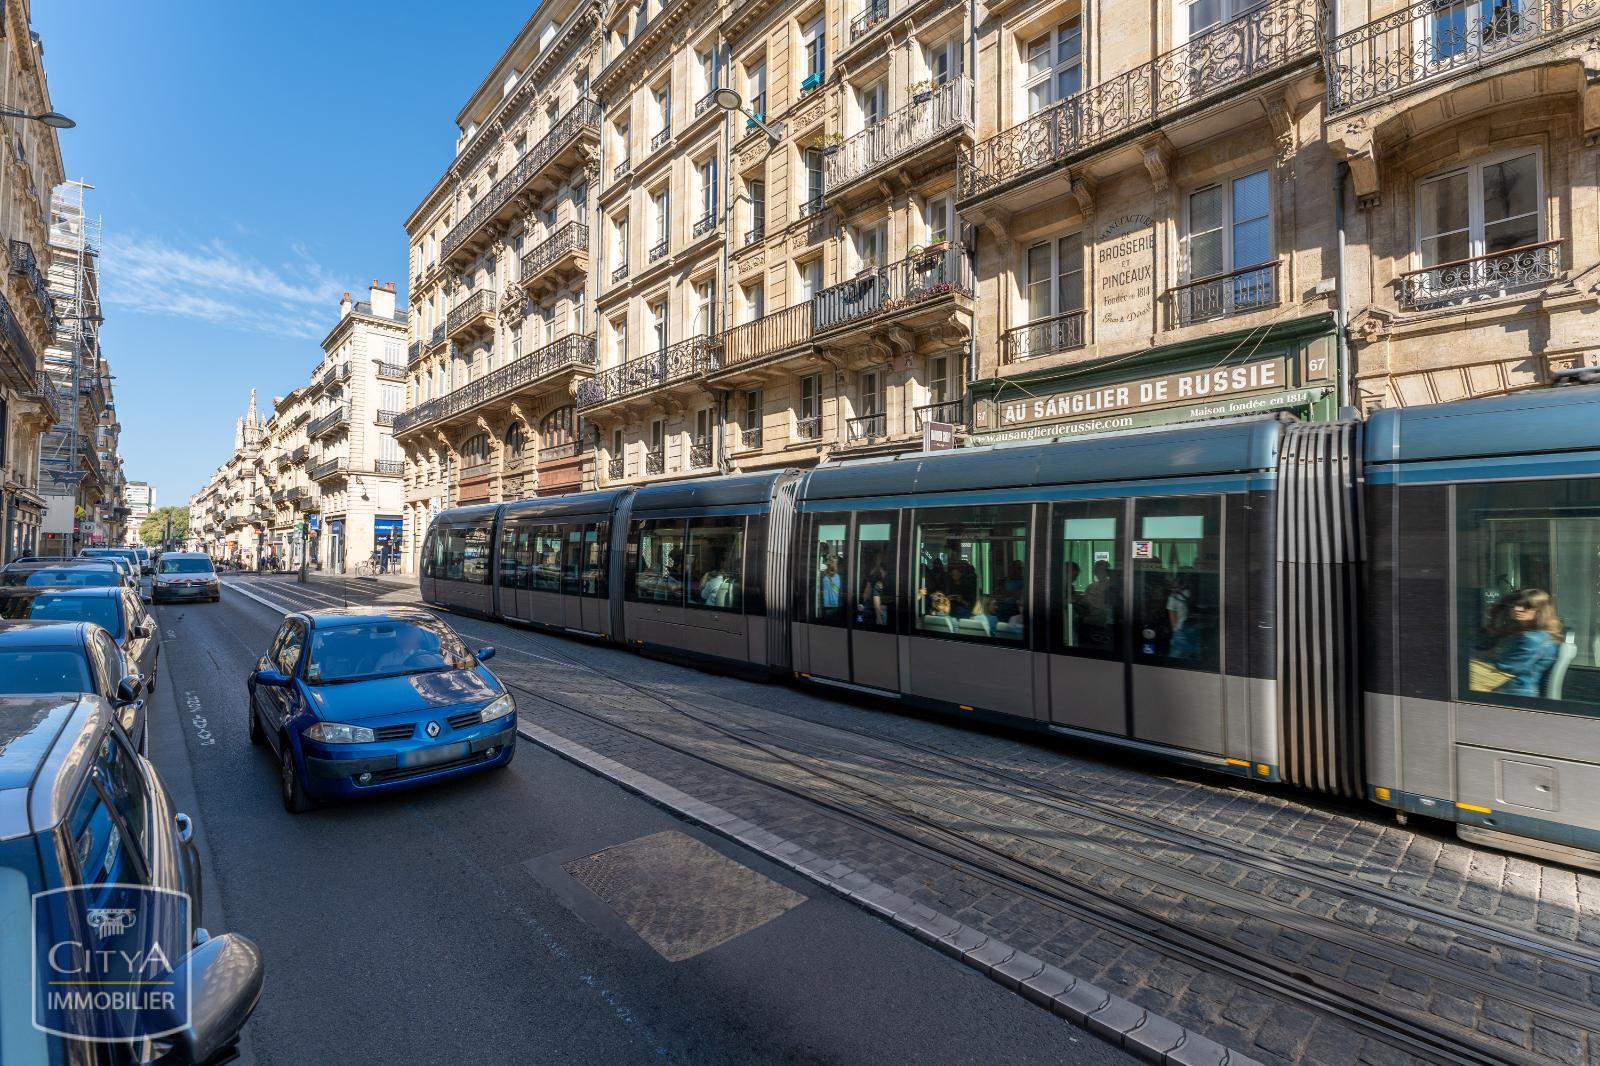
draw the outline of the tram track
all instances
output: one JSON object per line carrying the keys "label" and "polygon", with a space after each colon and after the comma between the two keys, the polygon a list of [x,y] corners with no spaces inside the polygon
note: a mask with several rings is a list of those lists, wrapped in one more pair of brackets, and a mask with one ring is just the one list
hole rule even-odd
{"label": "tram track", "polygon": [[[1242,956],[1238,946],[1133,907],[1034,865],[905,807],[816,757],[755,740],[746,734],[756,732],[792,742],[768,731],[742,725],[735,729],[707,719],[650,690],[557,652],[565,663],[607,679],[741,745],[746,745],[806,776],[830,783],[858,797],[852,803],[826,798],[799,782],[786,782],[650,733],[518,681],[509,682],[517,691],[665,749],[825,809],[874,835],[909,847],[993,885],[1023,893],[1045,905],[1167,955],[1228,975],[1257,989],[1333,1015],[1384,1042],[1431,1061],[1450,1062],[1540,1061],[1538,1057],[1500,1043],[1489,1049],[1474,1043],[1474,1035],[1372,1001],[1363,993],[1340,988],[1315,971],[1271,959]],[[1591,1019],[1563,1004],[1496,981],[1498,994],[1537,1014],[1588,1028]],[[1435,977],[1473,987],[1486,985],[1483,974],[1430,965]],[[1213,896],[1215,887],[1194,878],[1192,886],[1200,895]],[[1406,966],[1416,963],[1415,953],[1393,952]],[[1297,911],[1294,925],[1302,929],[1315,923]],[[971,819],[971,811],[945,810],[945,815]],[[1364,952],[1380,958],[1384,953],[1362,948]],[[993,826],[995,833],[1011,832],[1004,826]],[[1263,902],[1252,897],[1245,905]]]}

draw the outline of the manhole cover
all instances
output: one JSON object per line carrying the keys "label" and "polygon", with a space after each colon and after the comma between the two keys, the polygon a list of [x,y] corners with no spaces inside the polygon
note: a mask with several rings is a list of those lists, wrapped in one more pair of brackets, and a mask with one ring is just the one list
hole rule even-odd
{"label": "manhole cover", "polygon": [[681,961],[718,946],[775,919],[807,899],[679,831],[663,831],[569,861],[562,866],[568,874],[612,907],[652,948],[669,961]]}

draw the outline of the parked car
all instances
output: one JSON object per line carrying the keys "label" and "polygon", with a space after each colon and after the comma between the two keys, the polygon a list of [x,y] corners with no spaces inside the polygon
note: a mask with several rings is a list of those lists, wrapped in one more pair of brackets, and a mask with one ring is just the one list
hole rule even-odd
{"label": "parked car", "polygon": [[[0,1048],[18,1063],[92,1062],[106,1066],[134,1066],[147,1062],[196,1064],[226,1057],[260,998],[264,975],[261,953],[253,942],[235,934],[208,935],[202,927],[200,868],[189,817],[177,811],[152,765],[139,755],[117,723],[116,709],[98,693],[0,696],[0,913],[27,916],[33,894],[90,884],[132,884],[183,893],[190,898],[186,964],[176,966],[176,1001],[192,1004],[186,1027],[154,1044],[88,1043],[53,1035],[33,1026],[27,995],[9,997],[0,1013]],[[45,917],[32,934],[50,944],[83,938],[82,927],[57,928],[64,916],[45,908]],[[6,934],[26,989],[29,931],[8,928]],[[7,961],[7,982],[19,974]]]}
{"label": "parked car", "polygon": [[113,559],[67,559],[14,561],[0,571],[0,586],[24,585],[34,587],[75,587],[134,586],[134,580],[127,575],[126,567]]}
{"label": "parked car", "polygon": [[153,560],[151,551],[148,547],[138,546],[133,549],[139,560],[141,573],[147,576],[153,574]]}
{"label": "parked car", "polygon": [[[123,674],[139,673],[147,690],[154,692],[159,646],[157,622],[145,610],[140,598],[129,589],[112,587],[55,589],[22,586],[0,588],[0,619],[44,621],[91,622],[107,630],[118,645],[123,657]],[[5,691],[5,679],[0,676],[0,691]]]}
{"label": "parked car", "polygon": [[203,553],[167,552],[160,557],[152,583],[152,602],[159,603],[169,600],[196,599],[208,599],[212,602],[220,601],[220,581],[209,557]]}
{"label": "parked car", "polygon": [[251,743],[270,745],[279,760],[282,802],[290,812],[305,811],[317,801],[409,788],[509,764],[515,752],[515,708],[512,698],[484,663],[494,655],[493,647],[470,653],[457,634],[436,616],[418,609],[343,608],[288,615],[247,682]]}
{"label": "parked car", "polygon": [[80,549],[79,558],[115,558],[123,560],[129,565],[131,573],[137,578],[142,572],[142,562],[136,549],[131,547],[92,547]]}
{"label": "parked car", "polygon": [[0,695],[93,694],[106,700],[115,710],[121,727],[143,752],[148,750],[147,712],[143,698],[144,678],[126,669],[121,649],[106,629],[92,622],[57,622],[0,620]]}

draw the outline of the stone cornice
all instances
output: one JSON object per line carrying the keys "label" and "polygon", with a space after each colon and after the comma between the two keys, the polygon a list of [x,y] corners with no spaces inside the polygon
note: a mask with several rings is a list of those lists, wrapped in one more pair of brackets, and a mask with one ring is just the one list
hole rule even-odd
{"label": "stone cornice", "polygon": [[[645,65],[646,58],[656,59],[659,46],[668,41],[673,31],[690,18],[701,5],[687,0],[675,0],[657,14],[638,37],[630,41],[620,54],[606,63],[595,80],[594,91],[598,98],[606,99],[630,73]],[[694,25],[696,29],[702,27],[708,20],[702,19]]]}

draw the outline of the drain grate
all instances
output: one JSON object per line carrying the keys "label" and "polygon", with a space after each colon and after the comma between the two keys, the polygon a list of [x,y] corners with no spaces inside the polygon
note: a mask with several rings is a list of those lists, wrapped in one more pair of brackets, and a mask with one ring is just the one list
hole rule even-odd
{"label": "drain grate", "polygon": [[777,918],[807,898],[728,858],[698,840],[677,831],[663,831],[569,861],[562,866],[569,875],[613,908],[643,940],[668,961],[679,962],[721,945]]}

